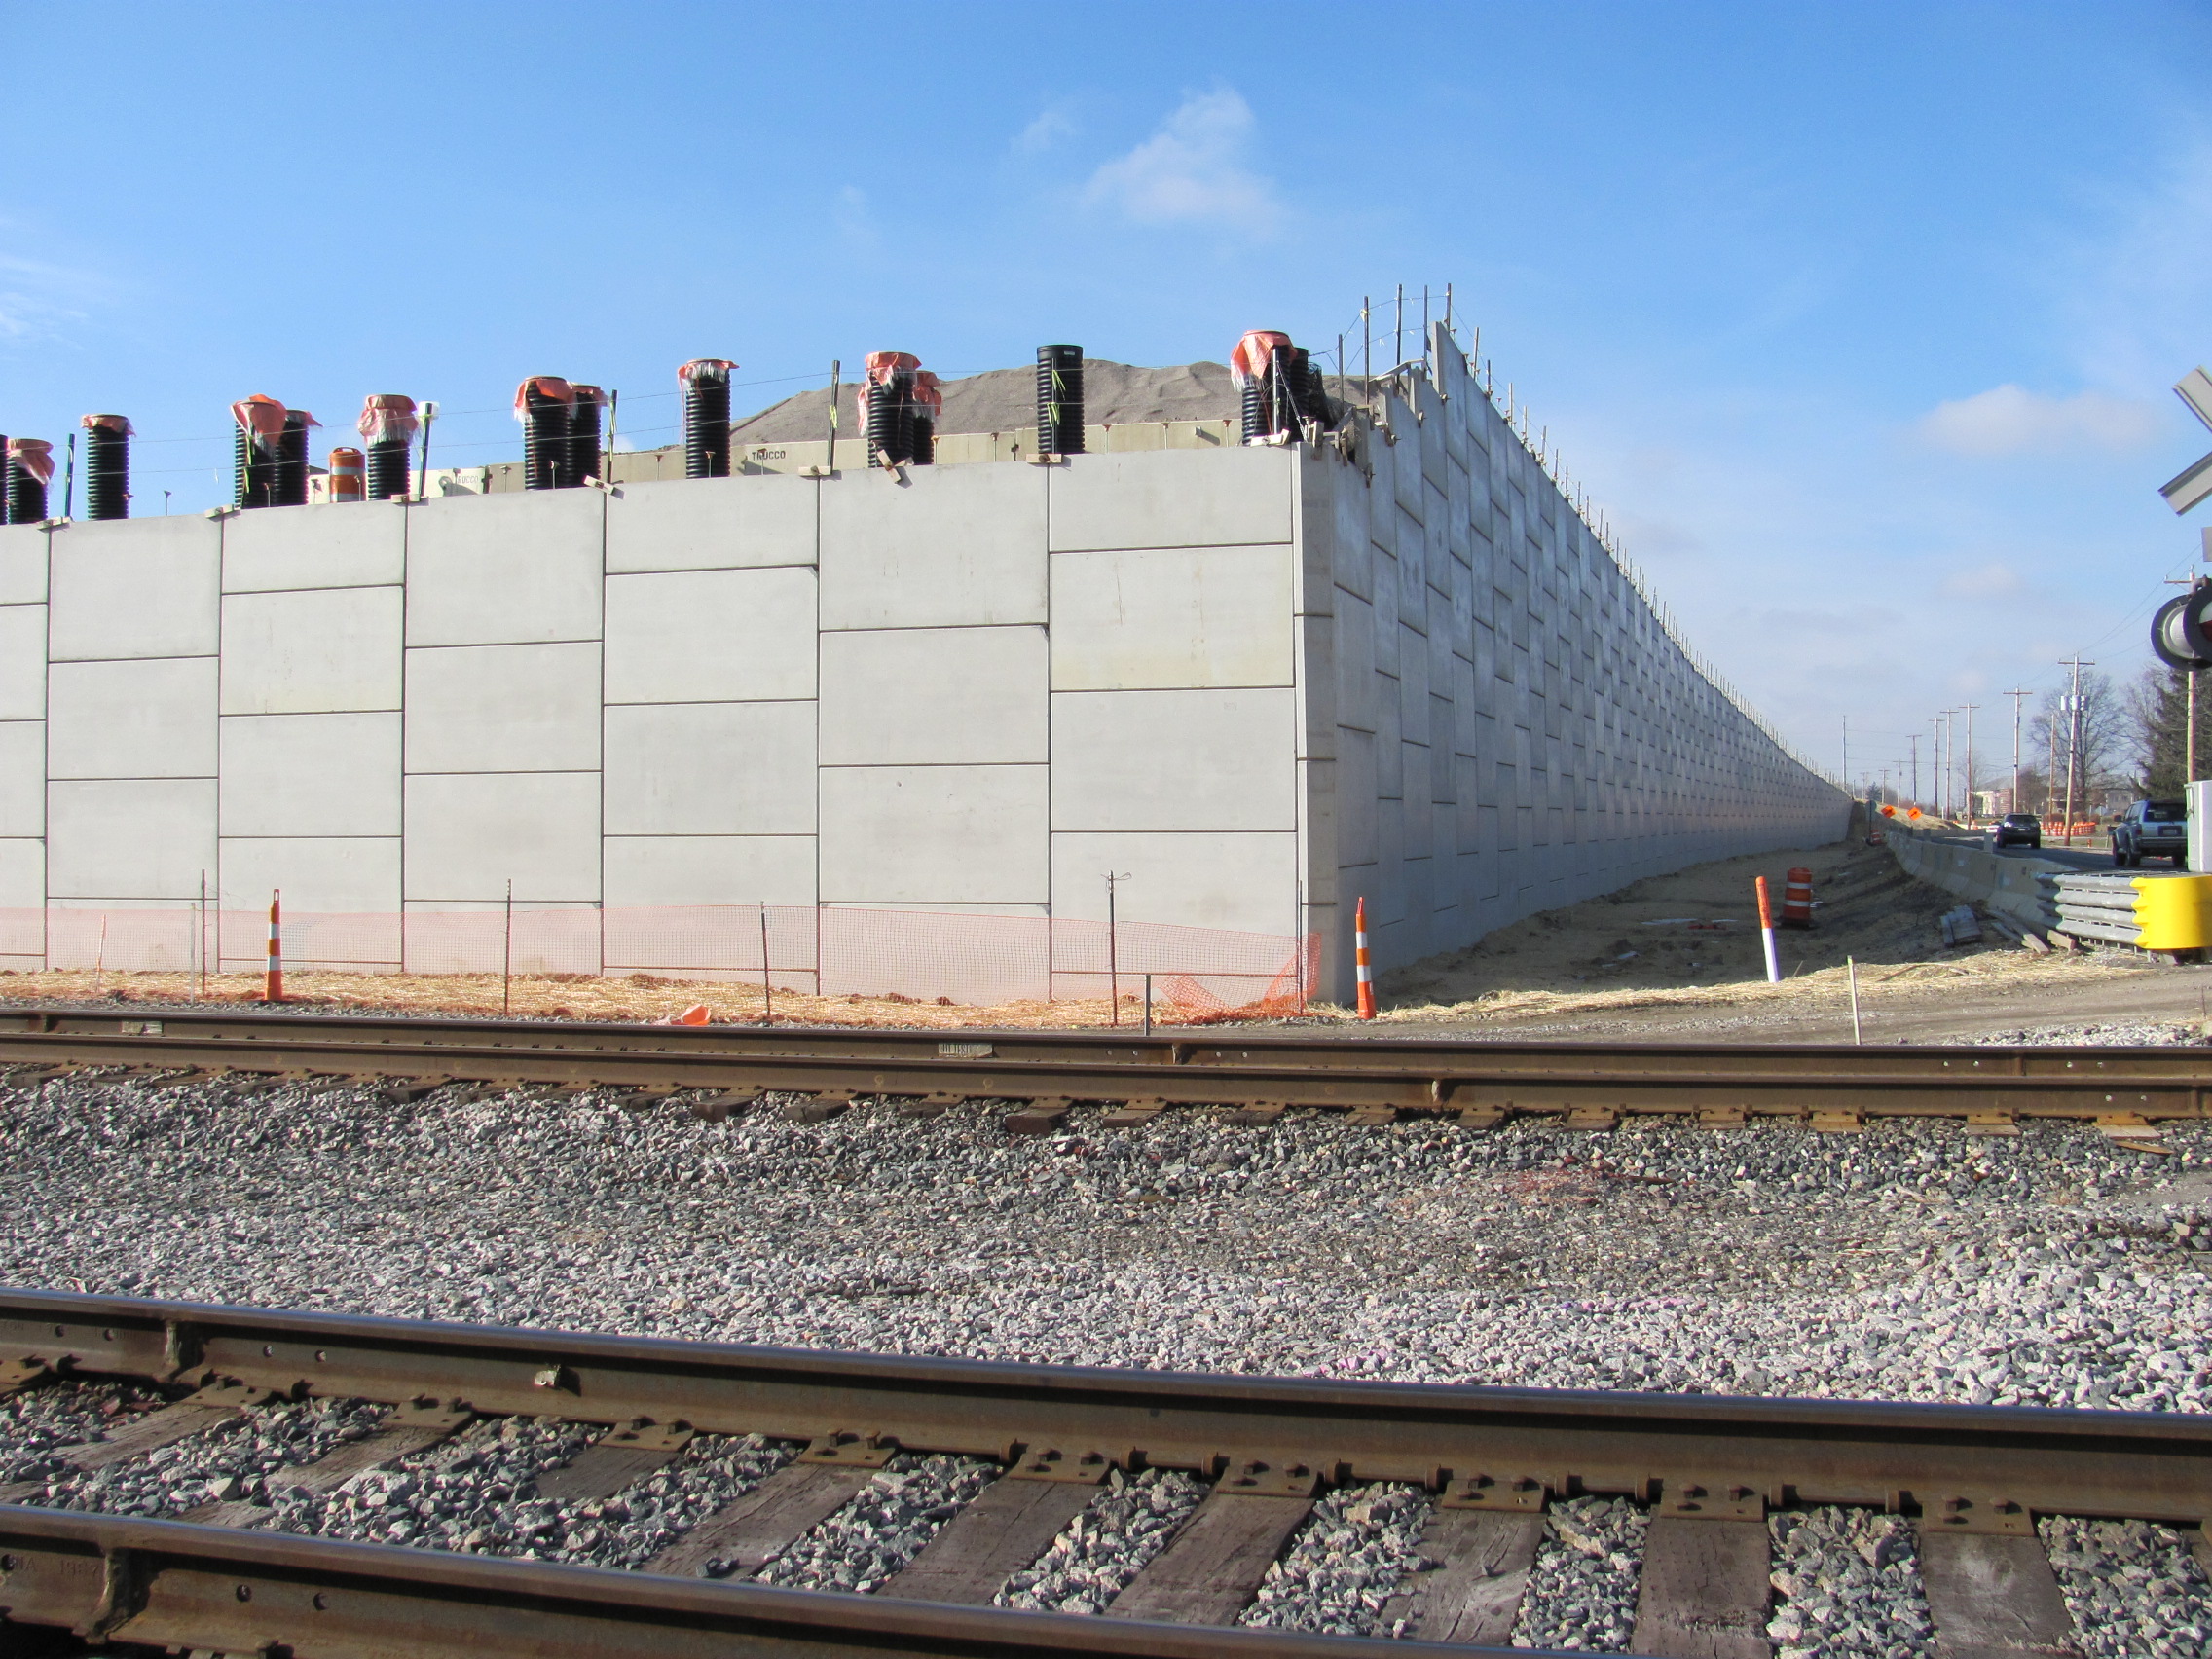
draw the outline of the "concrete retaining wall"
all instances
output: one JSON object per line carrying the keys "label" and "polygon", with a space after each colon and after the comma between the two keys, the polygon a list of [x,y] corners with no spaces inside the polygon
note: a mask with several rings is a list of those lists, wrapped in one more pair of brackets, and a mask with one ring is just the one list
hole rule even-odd
{"label": "concrete retaining wall", "polygon": [[2057,924],[2058,916],[2041,877],[2065,871],[2069,866],[2041,858],[1999,857],[1986,849],[1933,831],[1885,824],[1885,839],[1900,866],[1909,873],[2027,928],[2045,932]]}
{"label": "concrete retaining wall", "polygon": [[1309,448],[1202,445],[819,478],[768,475],[0,530],[0,908],[186,905],[204,875],[222,906],[254,907],[276,886],[299,911],[438,909],[560,905],[818,904],[1102,919],[1114,872],[1124,918],[1270,934],[1322,933],[1324,991],[1348,994],[1350,900],[1370,898],[1381,966],[1465,944],[1502,922],[1707,857],[1832,839],[1847,806],[1698,674],[1447,349],[1444,385],[1406,376],[1383,425]]}
{"label": "concrete retaining wall", "polygon": [[1338,996],[1347,993],[1352,903],[1367,899],[1374,962],[1382,970],[1463,945],[1500,925],[1700,861],[1831,841],[1844,833],[1851,804],[1839,790],[1798,763],[1687,660],[1632,583],[1466,372],[1462,357],[1438,329],[1439,383],[1409,373],[1382,403],[1381,430],[1307,454],[1301,467],[1299,606],[1307,670],[1300,755],[1309,823],[1306,880],[1316,925],[1332,942],[1324,983]]}

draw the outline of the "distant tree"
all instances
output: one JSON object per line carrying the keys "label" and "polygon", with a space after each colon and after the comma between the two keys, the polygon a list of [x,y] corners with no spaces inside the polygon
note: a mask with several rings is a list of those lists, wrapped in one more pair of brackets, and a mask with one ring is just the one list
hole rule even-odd
{"label": "distant tree", "polygon": [[2050,802],[2063,811],[2071,772],[2078,811],[2103,788],[2135,781],[2133,724],[2124,699],[2107,674],[2089,669],[2080,680],[2081,708],[2077,711],[2067,709],[2068,682],[2046,692],[2031,724],[2034,749],[2050,758]]}
{"label": "distant tree", "polygon": [[[2159,665],[2147,668],[2128,685],[2126,697],[2130,745],[2136,763],[2137,780],[2143,793],[2150,797],[2180,798],[2188,774],[2188,675]],[[2197,742],[2196,777],[2212,776],[2212,724],[2208,724]],[[2199,721],[2212,721],[2212,697],[2201,683],[2197,689]]]}

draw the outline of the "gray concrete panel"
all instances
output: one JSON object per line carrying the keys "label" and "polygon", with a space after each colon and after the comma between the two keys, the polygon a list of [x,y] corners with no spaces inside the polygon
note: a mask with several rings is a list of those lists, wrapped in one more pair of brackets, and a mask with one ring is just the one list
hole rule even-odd
{"label": "gray concrete panel", "polygon": [[1105,872],[1125,873],[1131,878],[1119,888],[1119,917],[1129,922],[1165,921],[1187,926],[1286,935],[1296,926],[1297,837],[1289,832],[1114,833],[1055,833],[1052,837],[1053,914],[1103,921],[1106,911]]}
{"label": "gray concrete panel", "polygon": [[1293,558],[1288,544],[1053,554],[1051,561],[1051,682],[1054,691],[1288,685],[1293,680]]}
{"label": "gray concrete panel", "polygon": [[409,513],[407,644],[411,646],[538,643],[599,639],[603,574],[605,496],[597,490],[576,489],[447,498],[411,507]]}
{"label": "gray concrete panel", "polygon": [[0,719],[36,719],[44,717],[46,696],[46,606],[24,605],[0,606]]}
{"label": "gray concrete panel", "polygon": [[683,906],[766,904],[807,906],[816,903],[816,847],[812,835],[609,835],[605,846],[606,903],[609,906]]}
{"label": "gray concrete panel", "polygon": [[50,671],[49,704],[50,778],[212,778],[216,771],[216,659],[195,658],[55,663]]}
{"label": "gray concrete panel", "polygon": [[1062,831],[1290,830],[1295,829],[1295,692],[1287,688],[1056,693],[1052,700],[1053,829]]}
{"label": "gray concrete panel", "polygon": [[[620,575],[608,579],[606,605],[607,698],[611,703],[739,701],[812,698],[816,684],[816,574],[809,567]],[[687,480],[699,484],[782,482],[782,480]]]}
{"label": "gray concrete panel", "polygon": [[828,633],[821,638],[821,756],[823,765],[1018,764],[1050,759],[1047,634],[1042,627],[980,627]]}
{"label": "gray concrete panel", "polygon": [[50,542],[51,649],[54,660],[173,657],[214,653],[218,647],[218,593],[220,527],[204,517],[179,517],[73,523],[54,533]]}
{"label": "gray concrete panel", "polygon": [[0,526],[0,605],[43,604],[47,598],[48,532],[41,526]]}
{"label": "gray concrete panel", "polygon": [[227,594],[292,589],[396,586],[405,578],[409,507],[387,501],[262,509],[230,515],[222,521],[222,591]]}
{"label": "gray concrete panel", "polygon": [[814,480],[781,475],[628,484],[607,499],[607,570],[610,572],[643,572],[814,564],[820,486]]}
{"label": "gray concrete panel", "polygon": [[[403,598],[400,588],[354,586],[304,591],[256,592],[227,596],[223,602],[221,710],[226,715],[267,715],[395,710],[401,707]],[[400,517],[397,509],[364,508],[364,516]],[[343,512],[343,505],[283,510]]]}
{"label": "gray concrete panel", "polygon": [[1032,904],[1051,902],[1049,768],[1042,765],[825,768],[821,774],[821,898],[827,903],[871,905],[995,903]]}
{"label": "gray concrete panel", "polygon": [[610,835],[804,836],[815,830],[816,714],[812,702],[621,706],[606,710],[606,832]]}
{"label": "gray concrete panel", "polygon": [[44,833],[46,772],[45,726],[40,720],[0,720],[0,837],[35,837]]}
{"label": "gray concrete panel", "polygon": [[412,903],[500,901],[511,878],[516,903],[590,902],[600,897],[601,782],[596,772],[536,774],[415,776],[407,779],[404,864],[405,898]]}
{"label": "gray concrete panel", "polygon": [[821,621],[825,630],[1041,624],[1047,617],[1044,469],[1021,465],[913,468],[903,483],[875,470],[848,471],[821,485]]}
{"label": "gray concrete panel", "polygon": [[[401,908],[401,843],[398,837],[226,837],[220,842],[220,889],[223,907],[249,909],[266,907],[273,892],[280,891],[285,913],[392,914]],[[286,942],[286,958],[297,965],[310,949],[296,928]]]}
{"label": "gray concrete panel", "polygon": [[143,901],[189,901],[197,898],[203,873],[212,882],[216,871],[216,787],[213,778],[55,782],[49,787],[48,875],[50,897],[59,901],[109,902],[121,906]]}
{"label": "gray concrete panel", "polygon": [[401,716],[395,712],[226,717],[221,721],[219,798],[221,833],[228,837],[396,837],[401,831]]}
{"label": "gray concrete panel", "polygon": [[543,772],[596,768],[600,764],[601,708],[599,646],[595,644],[416,648],[407,652],[406,769],[411,773]]}
{"label": "gray concrete panel", "polygon": [[[0,839],[0,911],[43,909],[45,902],[45,843],[39,839]],[[15,955],[40,952],[44,933],[36,917],[10,918],[0,914],[0,952]]]}
{"label": "gray concrete panel", "polygon": [[1051,547],[1053,552],[1289,542],[1292,535],[1293,459],[1285,449],[1231,447],[1219,451],[1199,450],[1077,457],[1042,471],[1050,474]]}

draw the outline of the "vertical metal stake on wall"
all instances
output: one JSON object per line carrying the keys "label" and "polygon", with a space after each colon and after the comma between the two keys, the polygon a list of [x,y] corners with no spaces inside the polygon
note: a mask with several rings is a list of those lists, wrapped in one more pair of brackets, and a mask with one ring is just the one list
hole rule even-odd
{"label": "vertical metal stake on wall", "polygon": [[511,876],[506,883],[504,901],[502,965],[502,1015],[511,1013],[511,973],[513,898]]}
{"label": "vertical metal stake on wall", "polygon": [[759,904],[758,915],[762,959],[762,975],[764,1007],[763,1023],[772,1025],[773,1019],[769,955],[769,935],[765,902]]}

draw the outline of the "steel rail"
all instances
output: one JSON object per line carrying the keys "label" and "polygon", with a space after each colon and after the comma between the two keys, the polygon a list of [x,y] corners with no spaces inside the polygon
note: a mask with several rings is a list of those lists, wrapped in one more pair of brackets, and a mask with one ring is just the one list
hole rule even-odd
{"label": "steel rail", "polygon": [[[1124,1467],[1185,1467],[1210,1479],[1262,1461],[1335,1482],[1388,1480],[1428,1485],[1444,1506],[1530,1510],[1548,1493],[1610,1493],[1690,1506],[1729,1487],[1763,1504],[1846,1502],[1920,1511],[1927,1529],[1980,1517],[2032,1545],[2035,1512],[2120,1516],[2200,1525],[2212,1510],[2212,1419],[2181,1415],[1623,1394],[1169,1374],[867,1355],[425,1323],[23,1290],[0,1290],[0,1355],[15,1377],[137,1377],[180,1388],[231,1381],[286,1395],[437,1401],[485,1415],[524,1413],[596,1423],[650,1420],[790,1439],[872,1437],[876,1447],[1028,1458],[1040,1453],[1103,1454]],[[717,1582],[37,1508],[0,1506],[0,1613],[8,1623],[61,1627],[89,1642],[327,1659],[466,1653],[472,1659],[621,1659],[645,1649],[677,1659],[922,1655],[981,1659],[1080,1655],[1108,1659],[1349,1659],[1385,1650],[1368,1640],[1050,1614]],[[1388,1652],[1430,1654],[1530,1651],[1393,1642]]]}
{"label": "steel rail", "polygon": [[585,1422],[682,1421],[706,1431],[810,1440],[848,1435],[914,1451],[1014,1458],[1046,1450],[1105,1456],[1123,1468],[1172,1467],[1212,1474],[1238,1460],[1309,1467],[1333,1483],[1385,1481],[1443,1487],[1476,1477],[1539,1482],[1554,1493],[1611,1493],[1648,1501],[1672,1483],[1730,1481],[1770,1501],[1929,1508],[1959,1495],[2004,1499],[2033,1511],[2199,1524],[2212,1515],[2212,1416],[1654,1394],[1198,1375],[819,1351],[255,1309],[27,1290],[0,1290],[0,1356],[73,1375],[235,1382],[295,1397],[461,1401],[482,1414],[553,1416]]}
{"label": "steel rail", "polygon": [[0,1066],[33,1063],[324,1073],[547,1085],[586,1082],[630,1087],[1035,1099],[1547,1113],[1595,1106],[1634,1113],[1849,1111],[1871,1116],[1936,1116],[1980,1111],[2082,1119],[2127,1112],[2149,1119],[2203,1119],[2212,1083],[2212,1052],[2165,1048],[1861,1048],[1852,1046],[1595,1045],[1156,1035],[1119,1033],[645,1025],[18,1006],[0,1010]]}
{"label": "steel rail", "polygon": [[466,1655],[470,1659],[848,1659],[901,1655],[970,1659],[1041,1659],[1047,1655],[1129,1659],[1371,1659],[1382,1654],[1568,1659],[1522,1648],[1476,1647],[935,1604],[905,1600],[660,1576],[572,1566],[243,1531],[200,1525],[0,1505],[0,1626],[57,1626],[95,1645],[113,1641],[181,1652],[285,1655],[290,1659],[386,1659],[401,1655]]}

